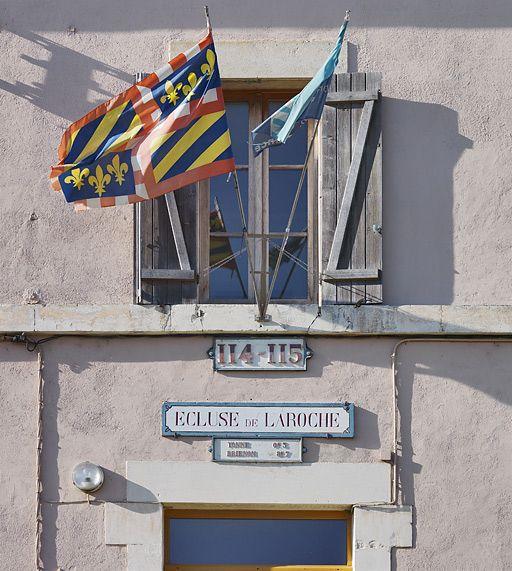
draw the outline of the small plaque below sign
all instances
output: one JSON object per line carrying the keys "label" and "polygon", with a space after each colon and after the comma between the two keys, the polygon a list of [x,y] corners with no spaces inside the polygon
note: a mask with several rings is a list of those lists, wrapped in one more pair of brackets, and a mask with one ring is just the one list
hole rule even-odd
{"label": "small plaque below sign", "polygon": [[220,370],[306,370],[307,359],[312,356],[312,352],[306,345],[304,338],[284,337],[255,337],[253,338],[217,338],[213,347],[209,350],[209,355],[214,361],[214,370]]}
{"label": "small plaque below sign", "polygon": [[219,462],[265,462],[288,463],[295,463],[302,462],[302,439],[226,439],[214,438],[212,448],[213,460]]}

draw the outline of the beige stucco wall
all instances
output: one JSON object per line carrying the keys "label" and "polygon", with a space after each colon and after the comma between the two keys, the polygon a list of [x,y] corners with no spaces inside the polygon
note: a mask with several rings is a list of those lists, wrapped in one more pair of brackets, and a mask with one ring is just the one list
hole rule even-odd
{"label": "beige stucco wall", "polygon": [[[357,407],[355,440],[307,440],[306,462],[375,463],[388,458],[392,443],[390,354],[396,338],[344,339],[344,333],[511,334],[509,313],[498,306],[512,304],[511,266],[511,122],[512,6],[508,0],[455,0],[445,3],[364,0],[351,7],[338,2],[210,0],[222,73],[227,77],[311,77],[322,60],[347,6],[353,9],[343,70],[383,72],[384,168],[384,302],[391,305],[428,305],[432,308],[345,309],[297,317],[303,309],[274,310],[273,333],[313,331],[340,336],[308,340],[315,353],[306,375],[217,374],[205,356],[210,336],[115,339],[62,338],[44,345],[46,371],[42,467],[43,499],[61,504],[44,504],[42,550],[45,569],[107,570],[126,568],[126,547],[105,544],[103,504],[82,504],[83,496],[70,483],[72,465],[87,458],[104,466],[107,481],[97,498],[119,502],[126,498],[125,462],[136,460],[209,461],[208,439],[165,439],[160,436],[160,405],[163,400],[258,401],[354,401]],[[218,330],[219,313],[209,307],[199,322],[192,308],[175,308],[146,316],[130,307],[94,309],[83,304],[130,304],[133,298],[133,228],[131,207],[75,214],[62,197],[50,190],[47,177],[63,130],[97,103],[129,86],[134,72],[158,67],[165,58],[168,41],[175,52],[199,37],[203,24],[202,1],[90,2],[11,0],[0,10],[0,244],[0,304],[20,304],[36,289],[48,306],[0,307],[1,331],[113,333]],[[511,545],[511,356],[509,345],[435,343],[401,346],[398,357],[399,404],[401,417],[400,502],[414,506],[413,549],[398,550],[393,556],[396,569],[509,569],[512,558]],[[37,361],[22,347],[0,342],[0,520],[0,563],[5,570],[34,568]],[[251,312],[238,329],[255,332]]]}
{"label": "beige stucco wall", "polygon": [[[167,439],[160,436],[160,404],[164,399],[226,401],[332,401],[348,399],[356,403],[356,437],[352,440],[306,439],[306,462],[378,462],[388,454],[391,445],[390,356],[395,340],[309,338],[308,342],[315,352],[307,375],[214,373],[205,352],[210,345],[209,338],[191,337],[166,339],[60,339],[45,345],[46,377],[43,439],[43,498],[67,502],[83,500],[83,495],[71,486],[70,473],[74,463],[88,459],[104,466],[107,480],[97,498],[116,502],[126,498],[125,462],[134,460],[209,461],[208,438]],[[512,453],[509,435],[512,420],[510,376],[512,361],[509,345],[485,343],[402,345],[398,355],[399,408],[402,421],[400,463],[400,501],[415,506],[413,533],[415,549],[396,551],[397,569],[465,569],[481,566],[495,570],[507,569],[511,560],[510,539],[512,498],[509,483]],[[32,563],[34,490],[36,362],[23,348],[2,344],[0,348],[4,433],[1,458],[8,458],[7,469],[2,466],[1,510],[8,518],[0,548],[0,558],[9,569],[29,568]],[[125,547],[105,546],[102,505],[69,504],[60,506],[44,505],[43,560],[47,569],[122,569],[125,563]]]}
{"label": "beige stucco wall", "polygon": [[0,516],[1,523],[0,560],[4,567],[14,569],[27,568],[34,560],[33,555],[35,540],[35,496],[36,488],[35,477],[37,418],[35,414],[37,399],[37,360],[34,355],[28,354],[22,346],[0,344],[0,416],[3,426],[0,441]]}
{"label": "beige stucco wall", "polygon": [[[211,0],[210,5],[222,68],[226,76],[311,76],[328,49],[346,7],[352,8],[348,55],[348,69],[382,71],[384,78],[384,246],[385,302],[392,304],[457,304],[511,303],[512,297],[508,268],[512,259],[510,214],[511,204],[506,197],[512,179],[510,129],[512,109],[507,73],[512,63],[512,7],[507,0],[476,1],[456,0],[448,4],[368,0],[345,6],[336,1],[308,2],[304,0],[250,2]],[[197,38],[203,26],[202,3],[153,0],[146,2],[70,2],[59,0],[50,5],[24,0],[6,2],[0,17],[0,107],[2,168],[0,172],[0,240],[4,247],[0,302],[20,302],[26,289],[41,289],[43,298],[54,303],[124,303],[132,301],[132,212],[130,207],[76,215],[60,196],[49,189],[47,174],[64,128],[96,104],[127,86],[136,71],[153,69],[163,62],[169,40],[177,48]],[[34,211],[39,219],[29,220]]]}
{"label": "beige stucco wall", "polygon": [[400,412],[402,420],[400,474],[402,484],[401,501],[416,506],[413,533],[414,549],[396,551],[397,569],[439,569],[462,570],[481,567],[496,570],[509,570],[512,559],[509,534],[512,527],[512,493],[510,483],[512,468],[512,444],[509,437],[512,424],[511,344],[469,344],[460,342],[456,344],[430,343],[404,346],[401,350],[399,375]]}

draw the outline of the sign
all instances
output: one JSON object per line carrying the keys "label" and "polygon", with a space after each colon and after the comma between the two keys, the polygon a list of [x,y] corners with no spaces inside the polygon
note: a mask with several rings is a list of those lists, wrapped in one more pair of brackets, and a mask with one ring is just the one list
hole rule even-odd
{"label": "sign", "polygon": [[212,448],[213,461],[222,462],[268,462],[291,463],[302,462],[302,439],[239,439],[234,439],[214,438]]}
{"label": "sign", "polygon": [[260,337],[252,338],[219,338],[215,340],[214,346],[210,350],[208,354],[214,361],[214,370],[234,370],[238,371],[249,370],[306,370],[306,360],[312,356],[312,352],[306,345],[304,338]]}
{"label": "sign", "polygon": [[162,435],[167,436],[253,436],[257,438],[264,437],[306,436],[313,437],[354,437],[354,405],[350,403],[327,403],[305,404],[271,403],[198,403],[186,402],[180,403],[164,402],[162,409]]}

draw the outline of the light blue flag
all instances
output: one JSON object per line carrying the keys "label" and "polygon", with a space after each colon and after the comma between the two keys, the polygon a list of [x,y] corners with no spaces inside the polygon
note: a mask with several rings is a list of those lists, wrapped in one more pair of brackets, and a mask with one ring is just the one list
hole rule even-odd
{"label": "light blue flag", "polygon": [[337,65],[342,44],[349,18],[348,11],[339,33],[336,44],[330,55],[311,81],[305,86],[303,90],[252,131],[252,144],[254,156],[259,155],[265,148],[285,143],[297,128],[309,119],[320,119],[327,95],[329,83]]}

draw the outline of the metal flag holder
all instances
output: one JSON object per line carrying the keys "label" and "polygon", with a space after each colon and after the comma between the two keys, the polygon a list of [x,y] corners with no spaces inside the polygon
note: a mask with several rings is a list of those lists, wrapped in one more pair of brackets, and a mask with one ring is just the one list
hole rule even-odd
{"label": "metal flag holder", "polygon": [[[256,284],[254,265],[251,248],[249,244],[247,224],[245,213],[243,207],[243,203],[240,190],[240,186],[236,166],[233,172],[234,189],[240,213],[242,225],[242,239],[246,247],[248,259],[249,269],[255,296],[259,311],[259,315],[264,314],[265,309],[262,305]],[[212,29],[208,6],[206,4],[204,8],[208,32],[211,33]],[[236,256],[242,253],[242,248],[238,253],[228,257],[222,263],[226,263],[226,260],[236,258]],[[217,267],[223,264],[220,262],[214,266]],[[214,268],[211,267],[207,269],[209,271]]]}
{"label": "metal flag holder", "polygon": [[304,181],[311,153],[313,147],[320,122],[320,120],[317,120],[314,131],[309,144],[305,160],[290,212],[282,242],[279,251],[277,260],[264,304],[260,311],[258,318],[259,321],[264,321],[268,320],[268,316],[266,315],[266,311],[270,302],[272,294],[277,278],[279,270],[289,237],[291,231],[291,227],[297,207]]}
{"label": "metal flag holder", "polygon": [[[242,225],[242,238],[247,251],[249,270],[255,297],[258,308],[258,315],[256,315],[256,320],[261,322],[270,320],[270,316],[266,314],[273,292],[282,260],[284,255],[287,255],[286,248],[291,232],[291,228],[304,182],[312,150],[320,123],[320,117],[316,122],[313,134],[310,140],[305,160],[288,219],[270,284],[268,288],[266,298],[262,300],[256,284],[255,271],[252,248],[249,243],[249,236],[247,227],[247,223],[242,200],[239,181],[236,166],[233,172],[234,188],[240,213]],[[224,260],[207,269],[209,271],[218,267],[229,259],[233,259],[243,252],[242,247],[237,254],[233,254]],[[211,32],[211,24],[209,14],[208,6],[204,6],[205,13],[208,31]],[[345,20],[349,20],[349,9],[346,13]],[[293,256],[289,255],[288,257],[293,260]],[[319,312],[321,306],[319,298]]]}
{"label": "metal flag holder", "polygon": [[[290,212],[282,242],[280,246],[278,256],[271,281],[266,298],[262,300],[257,289],[252,251],[249,242],[249,238],[245,213],[243,208],[243,204],[237,170],[233,171],[234,188],[240,213],[242,225],[242,235],[247,251],[249,267],[254,293],[258,307],[258,315],[256,315],[256,320],[261,322],[270,320],[270,316],[266,314],[277,278],[278,273],[289,238],[292,224],[304,182],[311,153],[314,144],[320,121],[318,120],[309,144],[305,160]],[[234,259],[241,251],[233,256]]]}
{"label": "metal flag holder", "polygon": [[259,311],[259,316],[265,315],[266,307],[263,306],[259,295],[256,283],[254,265],[252,255],[252,251],[249,242],[247,225],[240,189],[238,176],[236,168],[235,169],[233,175],[235,193],[236,195],[242,222],[242,236],[246,245],[249,268],[249,273],[250,273],[255,296]]}

